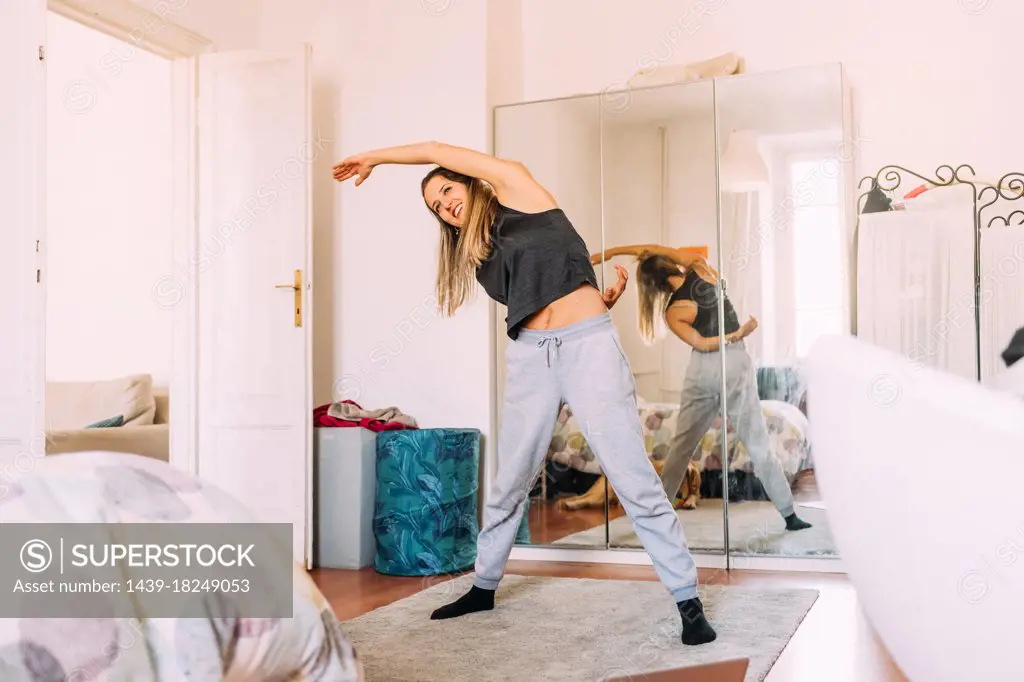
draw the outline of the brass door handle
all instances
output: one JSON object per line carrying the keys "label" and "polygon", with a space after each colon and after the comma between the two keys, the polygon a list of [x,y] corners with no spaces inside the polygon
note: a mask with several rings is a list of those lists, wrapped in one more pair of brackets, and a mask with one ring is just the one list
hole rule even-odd
{"label": "brass door handle", "polygon": [[294,321],[295,327],[302,327],[302,271],[298,268],[294,273],[295,279],[294,284],[290,284],[276,285],[275,288],[282,289],[290,289],[294,290]]}

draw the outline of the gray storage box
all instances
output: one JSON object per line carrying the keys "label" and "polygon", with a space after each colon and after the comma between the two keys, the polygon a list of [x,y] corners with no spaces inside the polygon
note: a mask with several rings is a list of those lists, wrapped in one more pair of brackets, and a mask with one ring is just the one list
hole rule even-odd
{"label": "gray storage box", "polygon": [[314,431],[314,475],[316,515],[314,521],[314,566],[326,568],[359,569],[373,564],[376,549],[373,528],[376,483],[375,470],[377,433],[361,427],[316,427]]}

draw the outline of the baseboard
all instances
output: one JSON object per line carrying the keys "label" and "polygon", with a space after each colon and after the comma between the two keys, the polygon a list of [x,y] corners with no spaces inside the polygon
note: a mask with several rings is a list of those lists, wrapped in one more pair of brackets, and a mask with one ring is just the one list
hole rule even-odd
{"label": "baseboard", "polygon": [[[510,560],[631,565],[653,565],[649,555],[644,551],[629,549],[586,549],[517,545],[511,550]],[[809,558],[766,556],[729,556],[728,570],[749,570],[782,572],[845,573],[842,560],[838,558]],[[692,555],[698,568],[727,569],[727,559],[724,554],[709,554],[696,552]]]}
{"label": "baseboard", "polygon": [[[627,549],[588,549],[564,548],[549,546],[532,546],[518,545],[512,548],[510,560],[583,563],[631,565],[653,565],[649,555],[643,551]],[[694,559],[698,568],[718,568],[723,569],[727,566],[725,554],[695,554]]]}
{"label": "baseboard", "polygon": [[800,572],[845,574],[846,572],[841,558],[791,557],[764,555],[758,556],[734,556],[730,556],[730,570],[738,571],[743,570],[783,572]]}

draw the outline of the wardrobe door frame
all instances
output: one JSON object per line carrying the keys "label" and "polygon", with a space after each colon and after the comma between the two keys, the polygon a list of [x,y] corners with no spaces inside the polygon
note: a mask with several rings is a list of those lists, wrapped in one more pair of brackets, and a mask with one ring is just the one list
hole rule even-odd
{"label": "wardrobe door frame", "polygon": [[[491,392],[490,431],[494,436],[485,442],[482,450],[483,460],[480,473],[481,487],[479,511],[479,523],[483,523],[484,508],[489,498],[498,468],[498,448],[504,377],[504,351],[507,347],[505,322],[495,301],[489,299],[489,336],[491,363],[489,377]],[[498,110],[512,107],[538,107],[556,102],[593,99],[598,112],[597,127],[600,184],[598,194],[600,210],[600,251],[605,250],[604,178],[603,151],[601,147],[602,93],[584,93],[569,96],[507,103],[491,107],[490,134],[490,153],[498,156],[499,140]],[[587,561],[603,563],[594,559],[578,559],[579,553],[605,552],[609,550],[607,489],[604,517],[605,538],[603,547],[592,548],[583,546],[537,545],[513,544],[511,559],[554,561],[565,561],[570,559],[532,557],[534,551],[539,550],[559,557],[559,553],[571,553],[574,561]],[[595,270],[601,290],[605,287],[604,263],[603,258],[600,270]],[[546,458],[538,474],[545,475]],[[519,556],[524,551],[528,556]]]}
{"label": "wardrobe door frame", "polygon": [[[837,159],[840,170],[840,221],[843,226],[845,256],[847,275],[845,297],[848,307],[847,330],[855,336],[856,294],[856,188],[854,166],[859,149],[859,137],[854,134],[850,90],[841,61],[740,75],[766,75],[817,66],[836,66],[839,75],[838,96],[842,142],[837,152],[842,156]],[[723,475],[723,494],[725,517],[726,570],[774,570],[792,572],[846,573],[841,555],[827,558],[734,554],[729,542],[728,499],[728,476]],[[717,84],[731,77],[716,77],[715,121],[716,125],[716,182],[718,201],[719,272],[723,261],[722,245],[724,225],[722,221],[720,167],[722,144],[719,120]],[[723,429],[721,459],[725,473],[728,469],[728,429]],[[722,359],[723,386],[721,411],[723,415],[728,414],[728,403],[725,391],[725,363],[723,354]],[[720,296],[719,305],[721,310],[724,303]],[[724,318],[720,315],[720,324]]]}
{"label": "wardrobe door frame", "polygon": [[[724,549],[719,553],[691,552],[696,566],[703,569],[781,571],[792,572],[845,573],[842,558],[826,559],[765,556],[745,556],[733,557],[729,547],[727,477],[724,481],[723,522]],[[651,566],[654,562],[643,548],[618,548],[610,546],[608,508],[606,502],[605,525],[605,546],[601,548],[565,547],[553,545],[513,545],[509,560]],[[489,303],[492,356],[492,433],[498,434],[502,372],[498,364],[504,360],[498,355],[497,334],[504,333],[503,322],[498,314],[497,303]],[[717,268],[721,273],[723,259],[722,248],[723,236],[720,171],[721,147],[717,98],[717,86],[720,78],[712,78],[712,85],[715,132],[715,165]],[[850,248],[854,249],[855,240],[849,205],[855,196],[852,171],[855,154],[847,154],[843,160],[843,218],[848,230]],[[486,504],[497,466],[497,436],[486,447],[482,478],[485,483],[482,498]],[[852,136],[852,111],[848,86],[840,63],[842,86],[843,125],[844,142],[856,144]],[[603,106],[599,111],[600,120],[598,147],[601,154],[601,250],[605,249],[605,210],[603,128]],[[549,99],[515,103],[519,105],[534,105],[552,101],[585,98],[606,95],[603,91]],[[491,154],[496,152],[498,132],[497,113],[498,105],[492,108]],[[855,331],[855,286],[850,282],[851,329]],[[671,87],[684,87],[690,83],[634,87],[631,91]],[[721,441],[721,459],[727,463],[728,435],[726,430]],[[598,276],[603,290],[606,264],[603,258]],[[720,324],[724,316],[724,303],[720,298],[718,313]],[[720,409],[726,415],[728,405],[723,391]],[[855,262],[850,261],[850,273],[856,273]],[[723,355],[723,389],[725,363]]]}

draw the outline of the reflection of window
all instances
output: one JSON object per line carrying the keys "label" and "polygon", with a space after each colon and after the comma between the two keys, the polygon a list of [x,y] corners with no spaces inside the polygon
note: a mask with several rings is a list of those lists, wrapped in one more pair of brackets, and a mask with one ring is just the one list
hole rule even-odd
{"label": "reflection of window", "polygon": [[793,283],[795,299],[795,350],[798,356],[805,356],[816,338],[825,334],[839,334],[845,331],[845,312],[842,259],[842,227],[839,201],[838,164],[833,158],[801,155],[790,158],[788,165],[788,193],[791,198],[793,238]]}

